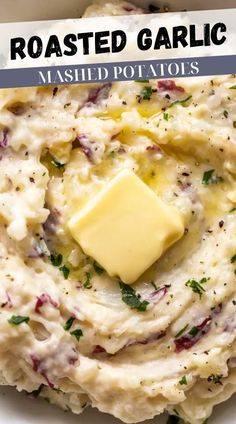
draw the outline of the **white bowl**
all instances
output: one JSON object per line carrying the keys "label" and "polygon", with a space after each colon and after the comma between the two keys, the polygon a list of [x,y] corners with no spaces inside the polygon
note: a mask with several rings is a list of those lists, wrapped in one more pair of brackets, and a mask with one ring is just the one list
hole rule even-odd
{"label": "white bowl", "polygon": [[[56,407],[49,405],[44,400],[31,400],[24,394],[17,393],[15,389],[6,387],[0,388],[0,424],[41,424],[45,422],[47,424],[85,424],[119,424],[120,421],[108,415],[100,413],[96,410],[88,409],[82,415],[78,416],[66,413]],[[5,0],[1,0],[1,9],[0,22],[11,22],[33,20],[55,19],[79,17],[87,6],[91,4],[91,0]],[[235,0],[166,0],[158,0],[158,6],[168,5],[171,11],[176,11],[186,9],[193,10],[231,8],[235,7]],[[214,413],[208,424],[235,424],[236,407],[234,403],[236,398],[234,397],[227,402],[215,408]],[[144,6],[150,4],[157,4],[156,0],[133,0],[134,3],[140,6]],[[162,416],[145,423],[149,424],[162,424],[166,423],[166,417]]]}

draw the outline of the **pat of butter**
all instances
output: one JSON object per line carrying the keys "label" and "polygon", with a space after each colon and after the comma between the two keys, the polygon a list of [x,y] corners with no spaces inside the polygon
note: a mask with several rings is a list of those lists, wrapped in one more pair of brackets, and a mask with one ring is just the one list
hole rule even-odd
{"label": "pat of butter", "polygon": [[166,204],[140,179],[132,171],[126,170],[121,172],[113,179],[80,211],[70,219],[68,226],[74,239],[78,242],[86,254],[94,258],[107,272],[111,276],[119,276],[124,283],[131,284],[161,256],[165,250],[178,240],[184,234],[184,224],[180,213],[173,207]]}

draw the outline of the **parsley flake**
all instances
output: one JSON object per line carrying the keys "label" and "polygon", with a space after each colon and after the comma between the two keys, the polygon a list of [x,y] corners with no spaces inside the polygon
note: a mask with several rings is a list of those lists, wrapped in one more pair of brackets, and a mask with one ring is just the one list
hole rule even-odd
{"label": "parsley flake", "polygon": [[202,184],[207,185],[212,184],[216,184],[224,181],[222,177],[215,174],[215,170],[214,169],[210,169],[212,170],[205,171],[203,175],[202,182]]}
{"label": "parsley flake", "polygon": [[58,267],[62,264],[63,258],[64,257],[60,254],[53,253],[55,254],[51,254],[50,257],[51,262],[53,266]]}
{"label": "parsley flake", "polygon": [[83,285],[83,287],[87,289],[91,289],[92,287],[91,280],[92,276],[91,273],[87,272],[86,273],[86,279]]}
{"label": "parsley flake", "polygon": [[221,373],[221,375],[217,375],[213,374],[209,376],[207,380],[209,382],[213,382],[215,384],[223,385],[221,381],[221,380],[223,376]]}
{"label": "parsley flake", "polygon": [[226,110],[225,109],[223,113],[225,118],[228,118],[229,114],[230,113]]}
{"label": "parsley flake", "polygon": [[185,284],[186,287],[190,287],[194,293],[198,294],[201,300],[202,295],[205,291],[205,290],[202,285],[203,284],[205,284],[211,278],[207,278],[203,277],[199,282],[193,279],[188,280]]}
{"label": "parsley flake", "polygon": [[234,86],[228,87],[231,89],[236,89],[236,85],[232,85]]}
{"label": "parsley flake", "polygon": [[71,327],[72,326],[75,319],[74,317],[70,317],[66,322],[63,328],[64,328],[65,331],[69,331]]}
{"label": "parsley flake", "polygon": [[186,102],[187,103],[191,98],[192,100],[192,95],[191,95],[186,98],[182,100],[177,100],[170,104],[169,108],[173,108],[172,107],[179,104],[180,105],[184,106]]}
{"label": "parsley flake", "polygon": [[175,338],[178,338],[183,335],[189,326],[189,324],[188,324],[180,330],[175,336]]}
{"label": "parsley flake", "polygon": [[138,311],[142,312],[146,311],[149,302],[141,300],[141,297],[138,293],[137,295],[134,289],[128,285],[122,282],[118,282],[121,290],[122,296],[122,301],[128,305],[131,309],[135,309]]}
{"label": "parsley flake", "polygon": [[196,326],[193,326],[189,332],[190,335],[194,337],[198,334],[199,330]]}
{"label": "parsley flake", "polygon": [[166,112],[164,112],[163,115],[163,119],[168,122],[170,117],[168,113]]}
{"label": "parsley flake", "polygon": [[62,272],[65,279],[68,279],[68,277],[70,273],[70,269],[65,265],[62,266],[58,269]]}
{"label": "parsley flake", "polygon": [[151,87],[147,86],[145,87],[141,90],[140,94],[136,96],[137,99],[140,104],[143,101],[148,100],[148,102],[151,98],[153,91]]}
{"label": "parsley flake", "polygon": [[104,271],[104,270],[100,265],[95,262],[93,263],[94,271],[97,273],[95,274],[102,275]]}
{"label": "parsley flake", "polygon": [[82,330],[78,328],[79,329],[73,330],[75,331],[70,332],[71,335],[76,337],[76,338],[79,343],[80,338],[83,336],[83,332]]}
{"label": "parsley flake", "polygon": [[139,79],[141,80],[135,80],[136,83],[147,83],[145,84],[149,83],[149,80],[143,80]]}
{"label": "parsley flake", "polygon": [[8,318],[8,323],[9,323],[13,325],[19,325],[25,322],[26,323],[30,322],[29,321],[29,317],[25,316],[17,316],[13,315],[9,320]]}
{"label": "parsley flake", "polygon": [[179,384],[182,385],[187,385],[188,383],[187,384],[187,380],[186,376],[184,376],[180,379],[182,380],[179,380]]}
{"label": "parsley flake", "polygon": [[236,254],[232,256],[231,259],[231,263],[235,263],[236,261]]}

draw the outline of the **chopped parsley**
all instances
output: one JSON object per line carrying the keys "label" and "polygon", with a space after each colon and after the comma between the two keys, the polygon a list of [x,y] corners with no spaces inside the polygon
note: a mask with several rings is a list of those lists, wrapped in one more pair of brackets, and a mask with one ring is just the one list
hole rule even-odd
{"label": "chopped parsley", "polygon": [[141,80],[135,80],[136,83],[147,83],[145,84],[149,83],[149,80],[143,80],[139,79]]}
{"label": "chopped parsley", "polygon": [[30,322],[29,321],[29,317],[25,316],[21,316],[19,315],[17,316],[13,315],[9,320],[8,318],[8,323],[12,324],[13,325],[19,325],[25,322],[26,323]]}
{"label": "chopped parsley", "polygon": [[153,92],[152,87],[147,86],[145,87],[141,90],[140,94],[136,96],[137,99],[140,104],[143,101],[148,100],[148,102],[151,98]]}
{"label": "chopped parsley", "polygon": [[232,85],[234,86],[228,87],[231,89],[236,89],[236,85]]}
{"label": "chopped parsley", "polygon": [[192,95],[191,95],[186,98],[182,100],[177,100],[170,104],[169,108],[173,107],[174,106],[179,104],[183,106],[191,99],[192,99]]}
{"label": "chopped parsley", "polygon": [[75,319],[74,317],[70,317],[66,322],[63,328],[64,328],[65,331],[69,331],[71,327],[72,326]]}
{"label": "chopped parsley", "polygon": [[95,262],[93,263],[94,271],[97,273],[95,274],[102,275],[104,271],[104,270],[100,265]]}
{"label": "chopped parsley", "polygon": [[137,295],[134,289],[128,285],[120,281],[119,284],[121,290],[122,296],[122,301],[128,305],[131,309],[135,309],[138,311],[142,312],[146,311],[149,302],[141,300],[141,297],[138,293]]}
{"label": "chopped parsley", "polygon": [[170,415],[168,418],[167,423],[165,424],[179,424],[180,420],[180,419],[179,417],[174,415]]}
{"label": "chopped parsley", "polygon": [[231,259],[231,263],[235,263],[236,261],[236,254],[232,256]]}
{"label": "chopped parsley", "polygon": [[51,254],[50,257],[51,262],[53,266],[58,267],[62,264],[63,258],[64,257],[60,254],[53,253],[55,254]]}
{"label": "chopped parsley", "polygon": [[230,113],[226,110],[225,109],[223,113],[225,118],[228,118],[229,114]]}
{"label": "chopped parsley", "polygon": [[70,269],[65,265],[64,265],[58,269],[62,272],[65,279],[68,279],[68,277],[70,273]]}
{"label": "chopped parsley", "polygon": [[75,330],[69,333],[73,336],[76,337],[76,338],[78,342],[83,335],[83,331],[82,330],[78,328],[78,329]]}
{"label": "chopped parsley", "polygon": [[58,161],[54,158],[51,160],[52,165],[56,167],[56,168],[60,170],[64,170],[64,168],[65,164],[63,164]]}
{"label": "chopped parsley", "polygon": [[58,267],[61,272],[62,272],[65,279],[68,279],[69,273],[70,275],[70,270],[66,265],[62,265],[63,261],[63,257],[62,254],[59,254],[55,253],[50,255],[50,259],[53,266]]}
{"label": "chopped parsley", "polygon": [[208,419],[204,420],[205,421],[201,424],[208,424]]}
{"label": "chopped parsley", "polygon": [[188,324],[180,330],[175,336],[175,338],[178,338],[183,335],[189,326],[189,324]]}
{"label": "chopped parsley", "polygon": [[163,115],[163,119],[168,122],[170,117],[170,115],[166,112],[164,112]]}
{"label": "chopped parsley", "polygon": [[215,184],[219,183],[223,181],[223,179],[222,177],[215,174],[215,170],[214,169],[210,169],[212,170],[205,171],[203,175],[202,182],[202,184],[207,185],[211,184]]}
{"label": "chopped parsley", "polygon": [[236,207],[234,207],[228,212],[231,213],[232,213],[236,211]]}
{"label": "chopped parsley", "polygon": [[92,275],[91,273],[87,272],[86,273],[86,279],[83,285],[83,287],[87,289],[91,289],[92,287],[91,281]]}
{"label": "chopped parsley", "polygon": [[209,376],[207,380],[209,382],[213,382],[215,384],[223,385],[221,381],[221,380],[223,376],[221,373],[221,375],[217,375],[213,374]]}
{"label": "chopped parsley", "polygon": [[205,291],[204,287],[201,285],[204,284],[211,278],[207,278],[203,277],[199,282],[193,279],[188,280],[185,284],[186,287],[190,287],[194,293],[198,294],[201,300],[202,295]]}
{"label": "chopped parsley", "polygon": [[189,332],[190,335],[194,337],[198,334],[199,330],[196,326],[193,326]]}
{"label": "chopped parsley", "polygon": [[186,376],[183,376],[179,382],[180,385],[187,385],[188,383],[187,384],[187,380]]}

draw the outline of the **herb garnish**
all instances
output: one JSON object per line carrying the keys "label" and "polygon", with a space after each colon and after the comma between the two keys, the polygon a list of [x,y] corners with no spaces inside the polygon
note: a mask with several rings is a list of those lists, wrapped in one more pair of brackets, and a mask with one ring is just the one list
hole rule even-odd
{"label": "herb garnish", "polygon": [[175,336],[175,338],[180,338],[178,337],[182,336],[182,333],[183,335],[189,326],[189,324],[188,324],[180,330]]}
{"label": "herb garnish", "polygon": [[54,253],[56,254],[51,254],[50,257],[51,262],[53,266],[58,267],[62,264],[63,258],[64,257],[60,254],[58,254]]}
{"label": "herb garnish", "polygon": [[188,383],[187,384],[187,380],[186,376],[183,376],[179,382],[180,385],[187,385]]}
{"label": "herb garnish", "polygon": [[185,284],[186,287],[190,287],[194,293],[199,294],[200,300],[202,296],[202,295],[205,291],[205,290],[202,285],[203,284],[205,284],[211,278],[207,278],[203,277],[199,282],[193,279],[188,280]]}
{"label": "herb garnish", "polygon": [[232,263],[236,262],[236,254],[232,256],[231,259],[231,263]]}
{"label": "herb garnish", "polygon": [[70,273],[70,269],[65,265],[64,265],[58,269],[62,272],[65,279],[68,279],[68,277]]}
{"label": "herb garnish", "polygon": [[198,334],[199,330],[196,326],[193,326],[189,332],[190,335],[194,337]]}
{"label": "herb garnish", "polygon": [[58,267],[61,272],[62,272],[65,279],[68,279],[69,273],[70,275],[70,270],[66,265],[62,265],[63,259],[63,258],[62,254],[59,254],[55,253],[50,255],[50,259],[53,266]]}
{"label": "herb garnish", "polygon": [[179,417],[174,415],[171,415],[168,417],[167,424],[179,424],[180,420],[180,419]]}
{"label": "herb garnish", "polygon": [[91,289],[92,287],[91,280],[92,276],[91,273],[87,272],[86,273],[86,280],[83,285],[83,287],[87,289]]}
{"label": "herb garnish", "polygon": [[163,115],[163,119],[168,122],[170,117],[168,113],[166,112],[164,112]]}
{"label": "herb garnish", "polygon": [[141,300],[141,297],[138,293],[137,295],[134,289],[128,285],[120,281],[119,284],[122,294],[122,301],[128,305],[131,309],[135,309],[138,311],[142,312],[146,311],[149,302]]}
{"label": "herb garnish", "polygon": [[223,179],[222,177],[215,174],[215,170],[213,169],[209,170],[204,172],[202,180],[202,184],[207,185],[212,184],[216,184],[223,181]]}
{"label": "herb garnish", "polygon": [[228,87],[231,89],[236,89],[236,85],[232,85],[234,86]]}
{"label": "herb garnish", "polygon": [[221,381],[221,380],[223,376],[221,373],[221,375],[217,375],[213,374],[209,376],[207,380],[209,382],[213,382],[215,384],[223,385]]}
{"label": "herb garnish", "polygon": [[69,331],[71,327],[72,326],[75,319],[74,317],[70,317],[66,322],[63,328],[64,328],[65,331]]}
{"label": "herb garnish", "polygon": [[225,118],[228,118],[229,114],[230,113],[226,110],[225,109],[223,113]]}
{"label": "herb garnish", "polygon": [[80,339],[83,335],[83,331],[81,329],[77,329],[75,330],[70,333],[71,335],[76,337],[77,341],[81,340]]}
{"label": "herb garnish", "polygon": [[186,105],[184,104],[191,99],[192,99],[192,95],[191,95],[186,98],[182,100],[177,100],[170,104],[169,108],[170,108],[178,104],[182,105],[182,106]]}
{"label": "herb garnish", "polygon": [[98,263],[94,262],[93,264],[94,270],[96,273],[96,274],[101,275],[103,274],[104,270]]}
{"label": "herb garnish", "polygon": [[21,325],[19,324],[26,322],[24,323],[28,323],[29,321],[29,317],[25,316],[17,316],[13,315],[9,320],[8,318],[8,323],[12,324],[13,325]]}
{"label": "herb garnish", "polygon": [[61,163],[54,158],[51,160],[51,164],[55,166],[56,168],[60,170],[64,170],[65,164]]}
{"label": "herb garnish", "polygon": [[152,87],[147,86],[145,87],[141,90],[140,94],[136,96],[137,99],[139,103],[140,103],[145,100],[150,100],[153,92]]}
{"label": "herb garnish", "polygon": [[147,83],[145,84],[149,83],[149,80],[143,80],[139,79],[141,80],[135,80],[136,83]]}

